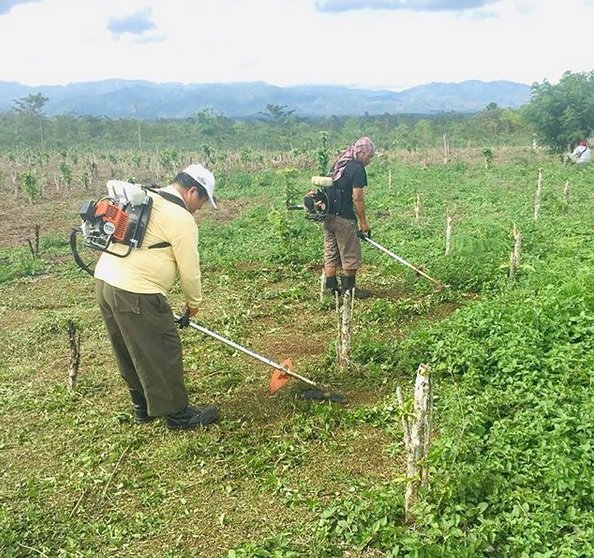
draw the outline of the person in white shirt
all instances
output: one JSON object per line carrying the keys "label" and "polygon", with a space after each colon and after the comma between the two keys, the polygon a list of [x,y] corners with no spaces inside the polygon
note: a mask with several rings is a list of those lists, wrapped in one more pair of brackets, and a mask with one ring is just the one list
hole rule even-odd
{"label": "person in white shirt", "polygon": [[577,164],[581,164],[590,163],[592,160],[592,154],[587,139],[581,139],[578,143],[574,149],[570,156],[571,161]]}

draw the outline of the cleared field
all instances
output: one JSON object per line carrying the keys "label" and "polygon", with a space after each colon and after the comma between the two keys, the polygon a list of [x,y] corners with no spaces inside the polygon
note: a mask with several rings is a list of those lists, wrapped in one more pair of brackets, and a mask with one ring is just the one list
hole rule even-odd
{"label": "cleared field", "polygon": [[[594,409],[590,393],[593,350],[592,170],[567,167],[540,154],[518,149],[498,152],[488,169],[477,152],[464,152],[444,166],[438,153],[382,153],[369,167],[368,211],[374,239],[451,286],[438,294],[429,283],[366,244],[360,283],[374,295],[356,302],[351,370],[341,374],[335,370],[336,317],[333,303],[318,301],[322,237],[319,226],[284,208],[287,195],[306,192],[315,165],[305,159],[269,161],[245,169],[233,161],[218,162],[220,212],[203,211],[198,215],[205,299],[198,319],[208,327],[278,361],[291,358],[298,372],[341,391],[349,400],[345,406],[302,401],[298,382],[273,396],[266,391],[270,369],[189,329],[182,332],[188,386],[193,402],[219,404],[222,422],[204,431],[172,435],[159,423],[135,426],[93,296],[92,280],[77,269],[68,252],[67,237],[82,200],[100,193],[107,177],[129,178],[135,163],[120,154],[114,169],[108,157],[98,159],[97,176],[86,186],[60,183],[57,159],[34,166],[39,191],[28,197],[11,181],[28,163],[1,158],[6,202],[0,210],[0,471],[0,547],[3,556],[208,557],[591,556],[594,537],[591,432]],[[400,411],[393,395],[398,384],[409,394],[418,364],[429,363],[435,379],[434,444],[430,459],[431,489],[423,497],[415,529],[404,525],[404,458]],[[68,319],[82,332],[82,361],[77,389],[67,389]],[[522,259],[515,282],[508,279],[513,224],[523,232]],[[138,180],[165,182],[172,169],[157,168],[147,158],[133,172]],[[539,219],[533,217],[539,168],[544,179]],[[445,256],[446,214],[453,218],[452,250]],[[82,155],[70,163],[74,176],[82,175],[90,158]],[[35,225],[40,227],[39,254],[35,253]],[[172,294],[173,308],[183,303],[178,291]]]}

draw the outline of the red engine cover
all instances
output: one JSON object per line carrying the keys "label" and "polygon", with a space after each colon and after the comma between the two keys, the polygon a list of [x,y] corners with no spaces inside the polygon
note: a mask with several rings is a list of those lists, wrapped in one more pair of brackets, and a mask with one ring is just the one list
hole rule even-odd
{"label": "red engine cover", "polygon": [[111,223],[115,226],[115,231],[112,236],[113,240],[122,242],[125,239],[129,220],[128,215],[125,211],[109,200],[100,200],[96,206],[95,216]]}

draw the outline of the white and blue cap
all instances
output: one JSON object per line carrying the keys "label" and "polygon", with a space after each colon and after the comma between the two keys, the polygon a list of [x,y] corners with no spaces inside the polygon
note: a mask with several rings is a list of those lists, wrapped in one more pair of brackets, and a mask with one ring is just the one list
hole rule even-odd
{"label": "white and blue cap", "polygon": [[214,209],[218,209],[214,197],[215,179],[213,174],[201,164],[192,164],[182,171],[190,176],[197,182],[204,187],[208,195],[209,201],[211,205]]}

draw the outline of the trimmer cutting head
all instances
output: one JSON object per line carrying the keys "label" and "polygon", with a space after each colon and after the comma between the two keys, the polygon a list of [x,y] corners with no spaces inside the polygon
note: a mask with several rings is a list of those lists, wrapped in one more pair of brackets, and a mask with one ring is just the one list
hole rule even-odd
{"label": "trimmer cutting head", "polygon": [[[310,389],[302,392],[299,396],[302,400],[321,401],[328,401],[336,403],[346,403],[346,399],[342,394],[321,390],[323,389]],[[291,378],[291,374],[287,373],[287,371],[280,369],[275,369],[271,377],[269,385],[269,392],[273,394],[282,389]],[[292,373],[293,371],[293,366],[290,359],[286,359],[280,365]],[[307,382],[315,386],[312,381]]]}
{"label": "trimmer cutting head", "polygon": [[341,394],[334,392],[329,392],[316,389],[306,390],[301,393],[299,397],[303,400],[320,401],[328,401],[343,404],[347,402],[346,398]]}
{"label": "trimmer cutting head", "polygon": [[[287,373],[280,369],[275,369],[271,377],[269,385],[269,390],[271,394],[275,393],[283,387],[289,381],[290,377]],[[292,371],[293,367],[292,363],[290,359],[286,359],[280,364]]]}

